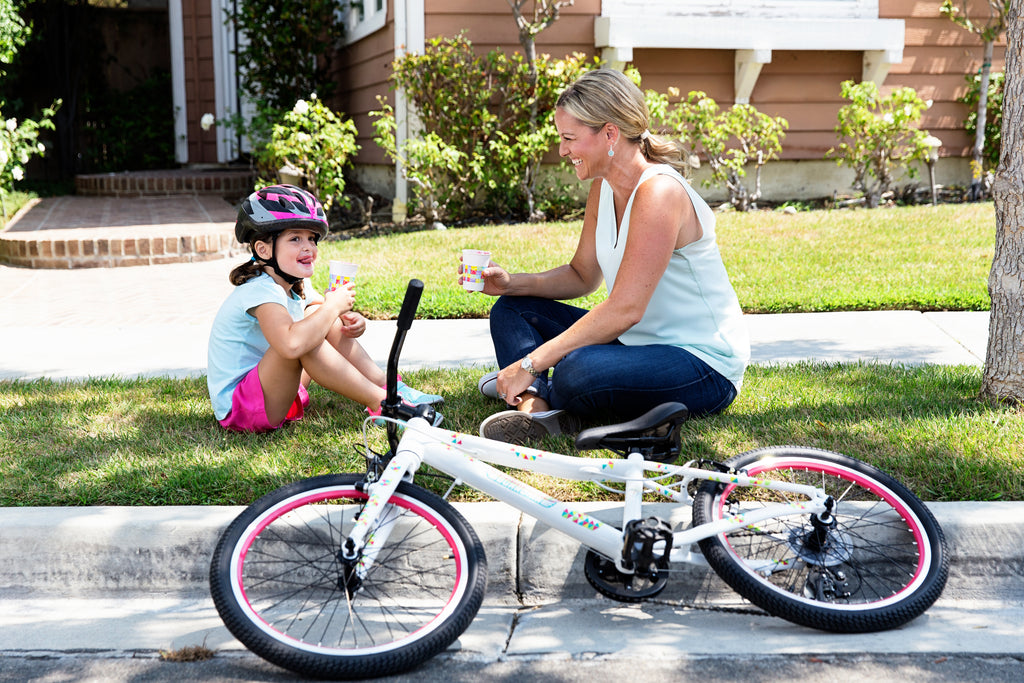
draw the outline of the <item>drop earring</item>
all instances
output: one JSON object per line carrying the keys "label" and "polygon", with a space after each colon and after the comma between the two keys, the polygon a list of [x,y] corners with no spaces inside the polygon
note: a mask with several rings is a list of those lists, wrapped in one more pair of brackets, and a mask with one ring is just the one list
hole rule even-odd
{"label": "drop earring", "polygon": [[609,147],[608,153],[608,157],[614,157],[615,154],[614,149],[610,148]]}

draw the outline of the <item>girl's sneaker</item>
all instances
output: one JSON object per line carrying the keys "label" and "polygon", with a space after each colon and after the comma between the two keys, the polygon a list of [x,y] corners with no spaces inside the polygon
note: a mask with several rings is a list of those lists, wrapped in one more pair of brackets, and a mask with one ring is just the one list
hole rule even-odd
{"label": "girl's sneaker", "polygon": [[[378,427],[384,427],[388,423],[385,419],[381,417],[382,411],[382,407],[378,407],[375,411],[371,411],[368,407],[364,409],[373,419],[372,424]],[[433,414],[432,426],[437,427],[443,422],[443,416],[441,413],[434,411]],[[415,413],[415,407],[418,405],[429,405],[427,404],[412,404],[407,401],[403,400],[404,407],[407,407],[410,413]]]}
{"label": "girl's sneaker", "polygon": [[444,402],[443,396],[424,393],[409,386],[399,379],[397,386],[399,396],[407,403],[414,405],[435,405]]}
{"label": "girl's sneaker", "polygon": [[480,427],[480,435],[485,438],[520,445],[529,445],[545,436],[578,432],[581,426],[579,418],[562,410],[552,410],[536,413],[528,413],[521,411],[510,410],[497,413],[484,420]]}

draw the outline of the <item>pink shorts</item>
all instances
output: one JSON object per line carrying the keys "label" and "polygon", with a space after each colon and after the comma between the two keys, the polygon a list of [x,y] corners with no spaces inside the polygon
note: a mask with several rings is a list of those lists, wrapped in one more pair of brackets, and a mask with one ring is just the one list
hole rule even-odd
{"label": "pink shorts", "polygon": [[232,407],[229,413],[224,419],[219,421],[222,426],[230,430],[244,432],[264,432],[274,430],[283,426],[285,422],[300,420],[309,404],[309,395],[306,387],[300,384],[297,395],[284,420],[276,425],[271,425],[266,416],[264,397],[257,367],[253,367],[236,387],[232,396]]}

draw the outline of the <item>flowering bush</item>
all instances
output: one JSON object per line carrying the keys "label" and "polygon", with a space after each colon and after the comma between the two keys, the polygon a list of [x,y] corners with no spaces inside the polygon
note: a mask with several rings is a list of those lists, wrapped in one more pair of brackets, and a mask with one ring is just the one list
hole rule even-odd
{"label": "flowering bush", "polygon": [[904,169],[909,177],[915,177],[918,169],[910,164],[915,160],[924,161],[928,156],[927,133],[914,127],[928,106],[911,87],[897,88],[884,98],[880,96],[877,84],[868,81],[857,84],[846,80],[842,85],[841,95],[851,101],[839,110],[836,132],[841,141],[837,148],[830,149],[826,156],[836,158],[839,165],[848,164],[855,172],[854,189],[863,193],[866,205],[870,208],[877,207],[882,195],[890,189],[899,170]]}
{"label": "flowering bush", "polygon": [[[0,200],[12,188],[13,182],[24,179],[24,167],[33,156],[45,154],[45,148],[38,140],[39,130],[44,128],[54,130],[52,119],[62,101],[57,100],[52,107],[43,109],[43,117],[38,121],[27,119],[20,121],[14,118],[6,119],[0,133]],[[8,218],[5,203],[3,209],[4,219]]]}
{"label": "flowering bush", "polygon": [[273,125],[270,140],[258,154],[259,170],[264,177],[258,182],[265,184],[276,182],[277,171],[284,167],[291,167],[304,177],[306,188],[320,199],[327,211],[335,201],[343,206],[347,203],[343,195],[345,184],[343,169],[360,147],[356,144],[356,129],[352,121],[342,119],[313,94],[308,101],[301,99]]}

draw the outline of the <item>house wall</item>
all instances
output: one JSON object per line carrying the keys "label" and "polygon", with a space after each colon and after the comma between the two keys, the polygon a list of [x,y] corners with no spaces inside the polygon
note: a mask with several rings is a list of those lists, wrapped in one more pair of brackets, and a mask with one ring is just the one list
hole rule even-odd
{"label": "house wall", "polygon": [[[816,197],[849,190],[850,175],[823,157],[837,142],[834,130],[838,109],[845,103],[840,96],[840,82],[862,78],[862,52],[777,50],[763,67],[749,101],[764,113],[786,117],[790,125],[783,143],[782,163],[765,175],[765,197],[778,200]],[[962,127],[968,111],[955,100],[966,92],[965,74],[977,72],[982,62],[982,41],[938,13],[942,0],[878,0],[878,18],[904,19],[906,32],[903,62],[892,65],[882,87],[883,93],[900,86],[914,87],[923,99],[934,101],[920,125],[942,141],[939,183],[969,184],[969,167],[964,158],[970,155],[971,142]],[[394,0],[390,0],[386,28],[341,51],[337,107],[353,118],[360,133],[361,150],[356,159],[367,188],[389,196],[394,170],[373,142],[369,112],[377,108],[376,95],[385,95],[394,102],[386,83],[394,53]],[[637,49],[633,53],[633,63],[643,76],[643,87],[663,91],[672,85],[684,92],[701,89],[723,106],[731,105],[734,95],[735,52],[730,50]],[[456,35],[462,30],[482,53],[494,48],[510,51],[519,49],[517,30],[507,0],[425,0],[425,38]],[[561,18],[537,37],[538,51],[558,58],[576,51],[594,56],[594,17],[601,13],[601,0],[577,0],[573,6],[562,9]],[[1005,48],[997,43],[992,70],[1003,69]],[[986,0],[972,0],[973,16],[985,16]]]}

